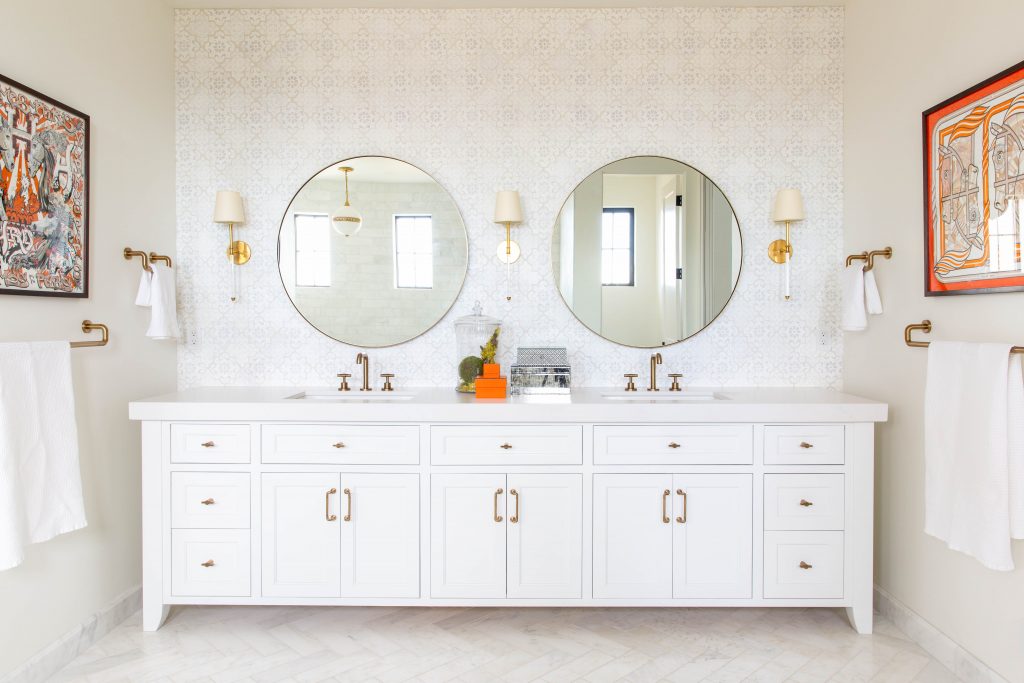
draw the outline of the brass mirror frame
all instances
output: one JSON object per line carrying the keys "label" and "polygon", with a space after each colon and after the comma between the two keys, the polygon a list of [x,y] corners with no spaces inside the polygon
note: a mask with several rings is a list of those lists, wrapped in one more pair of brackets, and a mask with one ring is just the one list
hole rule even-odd
{"label": "brass mirror frame", "polygon": [[[468,275],[469,263],[469,234],[462,211],[449,190],[431,174],[416,165],[402,159],[386,155],[364,154],[353,157],[347,157],[339,161],[331,163],[318,170],[305,181],[292,196],[286,206],[279,222],[279,226],[276,252],[279,278],[285,293],[294,309],[310,327],[332,340],[356,348],[372,349],[397,347],[415,340],[432,330],[448,316],[461,296]],[[337,338],[322,329],[309,320],[296,304],[284,282],[281,266],[281,240],[284,221],[294,201],[307,185],[325,171],[351,161],[366,158],[387,159],[405,164],[421,172],[432,180],[451,200],[465,233],[465,264],[458,290],[449,305],[433,324],[410,338],[390,344],[371,345],[357,344]]]}
{"label": "brass mirror frame", "polygon": [[632,159],[659,159],[681,164],[699,173],[714,185],[722,195],[731,210],[736,222],[736,229],[739,236],[740,252],[740,265],[732,291],[722,308],[710,321],[699,330],[688,336],[672,343],[649,346],[640,346],[619,342],[605,337],[582,321],[565,299],[558,282],[554,282],[555,288],[566,307],[581,326],[604,341],[623,347],[637,349],[657,349],[671,347],[692,339],[712,326],[728,307],[735,296],[743,273],[743,264],[744,244],[743,231],[739,216],[728,196],[712,178],[695,166],[677,159],[660,155],[638,154],[609,161],[588,174],[574,186],[558,210],[552,230],[552,237],[549,246],[554,244],[554,235],[559,226],[559,219],[566,204],[584,182],[596,173],[611,164]]}

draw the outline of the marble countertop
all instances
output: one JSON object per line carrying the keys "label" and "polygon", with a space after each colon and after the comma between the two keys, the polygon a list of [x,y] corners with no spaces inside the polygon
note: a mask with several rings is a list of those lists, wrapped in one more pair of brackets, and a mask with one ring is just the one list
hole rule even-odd
{"label": "marble countertop", "polygon": [[576,388],[567,396],[525,396],[483,400],[445,388],[401,388],[390,395],[377,389],[365,395],[357,389],[343,394],[329,387],[200,387],[130,402],[129,417],[134,420],[322,421],[365,422],[521,422],[542,423],[631,422],[886,422],[888,410],[887,404],[825,388],[712,388],[688,387],[679,394],[662,389],[653,399],[644,388],[629,395],[620,388]]}

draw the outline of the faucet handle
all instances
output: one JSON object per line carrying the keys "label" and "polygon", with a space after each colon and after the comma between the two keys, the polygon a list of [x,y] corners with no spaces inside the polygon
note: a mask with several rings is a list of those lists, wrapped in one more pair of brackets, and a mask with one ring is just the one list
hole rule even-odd
{"label": "faucet handle", "polygon": [[350,389],[348,382],[348,378],[352,377],[350,373],[338,373],[337,376],[341,381],[337,391],[349,391]]}
{"label": "faucet handle", "polygon": [[623,375],[627,380],[627,385],[625,391],[629,392],[633,392],[637,391],[636,384],[635,386],[634,380],[638,377],[638,373],[627,373]]}
{"label": "faucet handle", "polygon": [[394,391],[392,384],[392,379],[396,376],[392,373],[383,373],[380,375],[384,380],[384,384],[381,391]]}
{"label": "faucet handle", "polygon": [[680,373],[669,373],[668,377],[672,378],[672,383],[670,387],[669,391],[674,391],[676,392],[681,391],[681,387],[678,381],[684,376]]}

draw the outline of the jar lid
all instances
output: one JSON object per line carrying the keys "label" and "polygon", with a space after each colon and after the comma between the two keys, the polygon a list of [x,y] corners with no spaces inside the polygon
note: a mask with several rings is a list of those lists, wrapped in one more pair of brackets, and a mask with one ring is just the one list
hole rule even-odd
{"label": "jar lid", "polygon": [[501,324],[500,320],[483,314],[481,302],[476,301],[473,310],[473,314],[460,317],[453,322],[456,327],[473,327],[482,330],[488,330]]}

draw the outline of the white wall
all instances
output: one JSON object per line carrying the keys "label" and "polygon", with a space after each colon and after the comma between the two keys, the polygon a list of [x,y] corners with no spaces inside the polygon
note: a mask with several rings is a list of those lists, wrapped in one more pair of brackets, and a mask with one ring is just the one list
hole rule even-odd
{"label": "white wall", "polygon": [[128,400],[174,389],[175,345],[144,340],[146,313],[132,304],[140,270],[139,262],[127,263],[120,254],[125,246],[174,254],[172,14],[158,2],[54,0],[41,9],[39,3],[4,3],[3,16],[5,60],[0,68],[5,75],[91,115],[90,298],[81,300],[0,295],[0,340],[84,339],[79,325],[84,318],[106,323],[112,328],[109,347],[72,350],[84,495],[89,527],[30,548],[24,565],[0,574],[0,678],[140,582],[139,467],[139,429],[126,418]]}
{"label": "white wall", "polygon": [[[928,298],[923,297],[923,252],[921,112],[1022,59],[1018,27],[1024,24],[1024,5],[1017,0],[976,0],[968,4],[951,0],[854,0],[847,7],[846,82],[845,244],[847,253],[893,246],[893,260],[877,262],[876,272],[886,312],[865,333],[847,334],[844,373],[846,390],[891,403],[890,422],[878,431],[876,583],[1013,682],[1024,681],[1024,543],[1015,543],[1015,573],[989,572],[974,560],[953,551],[923,533],[923,437],[922,414],[926,351],[903,346],[903,326],[927,318],[936,325],[932,337],[942,339],[996,340],[1024,344],[1024,293]],[[796,228],[797,254],[801,254],[801,228]]]}

